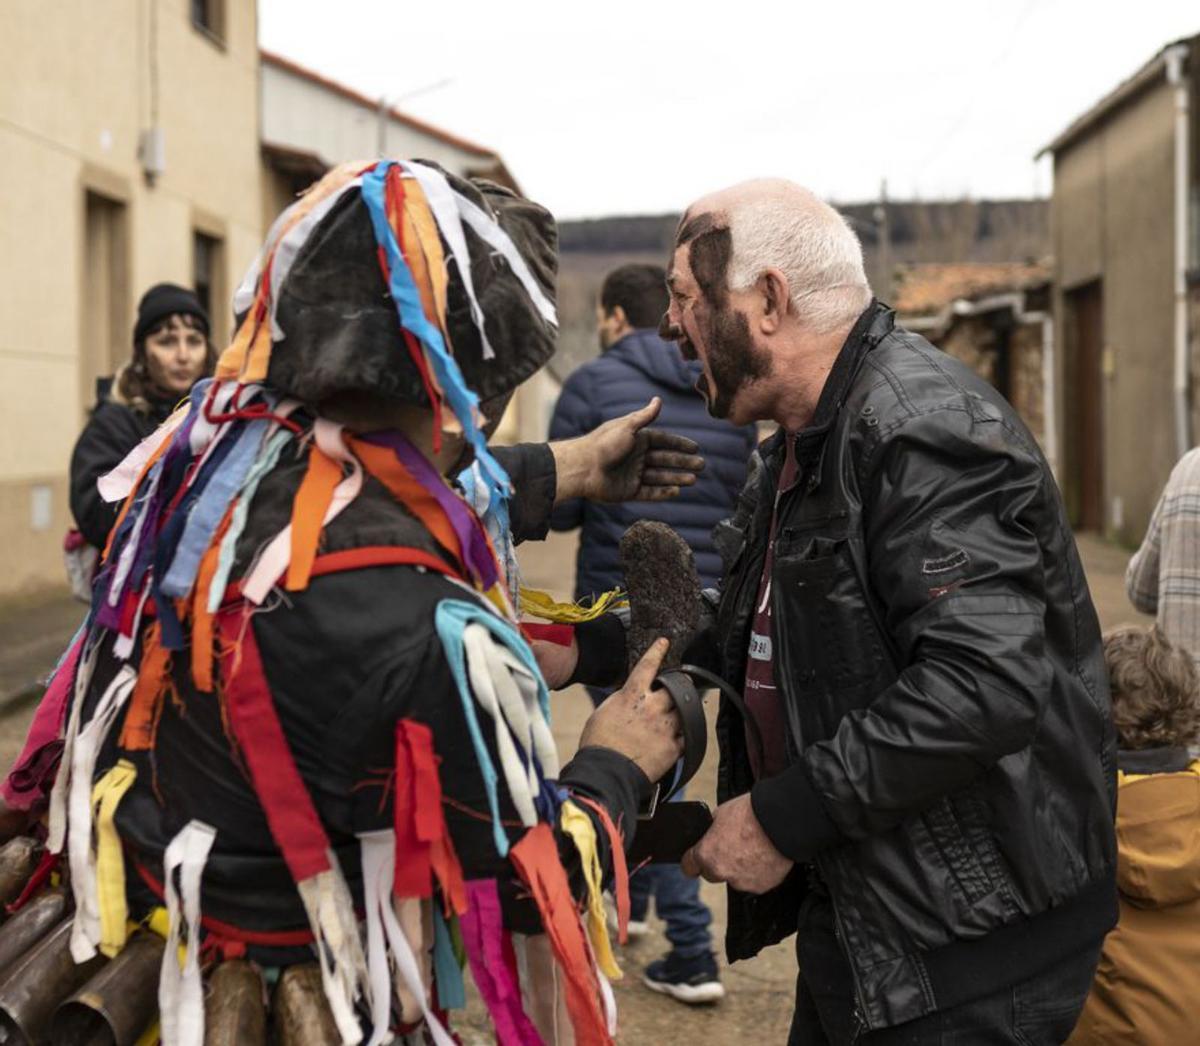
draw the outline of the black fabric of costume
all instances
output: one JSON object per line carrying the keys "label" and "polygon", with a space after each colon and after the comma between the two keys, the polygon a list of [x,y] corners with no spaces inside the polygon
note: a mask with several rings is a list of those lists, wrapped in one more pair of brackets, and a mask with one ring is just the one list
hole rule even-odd
{"label": "black fabric of costume", "polygon": [[[436,606],[445,599],[471,601],[474,597],[438,573],[407,566],[372,566],[314,577],[307,588],[256,614],[252,620],[272,698],[297,767],[309,791],[357,905],[363,904],[357,833],[391,827],[396,720],[418,720],[432,729],[449,830],[467,878],[497,878],[507,927],[516,932],[539,932],[538,916],[507,860],[497,856],[484,779],[469,734],[461,698],[434,625]],[[223,720],[219,694],[199,692],[192,681],[189,655],[172,659],[173,695],[164,702],[154,752],[124,753],[137,766],[137,779],[120,804],[115,820],[129,857],[127,883],[135,915],[160,902],[137,869],[162,882],[162,854],[170,840],[194,817],[214,826],[218,834],[203,877],[203,915],[246,931],[274,933],[307,929],[304,908]],[[422,525],[369,477],[357,499],[325,529],[322,552],[382,545],[417,548],[444,555]],[[560,785],[604,804],[614,822],[630,829],[651,785],[634,763],[612,750],[588,748],[562,770]],[[260,485],[238,553],[235,573],[281,525],[307,467],[307,455],[282,462]],[[504,463],[519,481],[514,518],[531,520],[534,535],[549,516],[555,477],[553,456],[544,444],[503,450]],[[87,717],[118,667],[107,638],[84,704]],[[263,963],[282,964],[307,958],[308,948],[283,949],[255,944],[248,954]],[[586,895],[575,844],[560,836],[560,852],[578,897]],[[524,833],[501,776],[497,794],[510,841],[517,842]],[[608,834],[596,825],[602,866],[611,867]],[[110,735],[98,765],[112,764],[120,725]],[[483,730],[494,765],[500,767],[492,730]]]}
{"label": "black fabric of costume", "polygon": [[[377,246],[367,206],[357,190],[346,191],[310,233],[282,283],[276,299],[276,320],[285,337],[273,346],[268,374],[269,385],[313,405],[339,394],[355,393],[424,406],[430,405],[419,373],[403,340],[397,310],[380,267]],[[506,260],[464,225],[473,286],[496,357],[487,361],[454,258],[447,252],[449,275],[446,322],[454,356],[469,387],[484,401],[511,391],[541,367],[555,351],[556,330],[545,322]],[[494,216],[522,255],[542,290],[553,302],[557,267],[557,229],[551,213],[499,186],[483,181],[469,181],[447,174],[451,187]]]}

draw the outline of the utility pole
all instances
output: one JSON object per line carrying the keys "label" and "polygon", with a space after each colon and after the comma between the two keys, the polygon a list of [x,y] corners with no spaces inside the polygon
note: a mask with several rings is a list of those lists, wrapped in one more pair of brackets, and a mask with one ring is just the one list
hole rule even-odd
{"label": "utility pole", "polygon": [[879,259],[878,264],[879,276],[878,285],[875,290],[876,296],[884,301],[891,302],[893,276],[892,267],[888,207],[887,182],[885,177],[881,181],[879,202],[875,209],[875,220],[878,242]]}

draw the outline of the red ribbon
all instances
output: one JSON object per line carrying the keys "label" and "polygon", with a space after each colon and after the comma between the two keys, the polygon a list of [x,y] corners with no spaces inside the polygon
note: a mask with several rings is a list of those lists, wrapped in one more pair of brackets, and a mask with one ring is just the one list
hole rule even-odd
{"label": "red ribbon", "polygon": [[394,892],[397,897],[431,897],[434,876],[442,889],[447,917],[452,912],[462,915],[467,909],[467,898],[461,866],[449,835],[442,808],[442,794],[431,728],[412,719],[400,719],[396,725],[396,788],[394,802],[396,862]]}
{"label": "red ribbon", "polygon": [[221,642],[221,673],[231,726],[272,834],[296,883],[330,869],[328,850],[330,845],[307,788],[295,764],[276,711],[265,675],[250,615],[247,607],[231,607],[217,614],[217,627]]}

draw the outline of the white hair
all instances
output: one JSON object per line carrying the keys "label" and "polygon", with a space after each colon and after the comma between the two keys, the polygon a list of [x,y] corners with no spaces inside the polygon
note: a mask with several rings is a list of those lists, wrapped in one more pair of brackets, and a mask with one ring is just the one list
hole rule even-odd
{"label": "white hair", "polygon": [[746,194],[728,207],[732,252],[727,283],[732,291],[750,288],[768,268],[780,269],[788,283],[790,305],[802,324],[818,333],[828,333],[856,320],[871,300],[871,290],[865,273],[861,245],[854,231],[837,211],[804,188],[782,181],[767,190]]}

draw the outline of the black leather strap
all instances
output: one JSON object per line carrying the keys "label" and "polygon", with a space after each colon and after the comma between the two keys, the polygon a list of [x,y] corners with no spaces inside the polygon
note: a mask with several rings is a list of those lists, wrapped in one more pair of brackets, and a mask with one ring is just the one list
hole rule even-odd
{"label": "black leather strap", "polygon": [[741,694],[723,679],[708,670],[686,663],[678,669],[663,672],[656,677],[655,685],[667,691],[680,715],[684,744],[682,766],[677,774],[674,768],[668,775],[656,784],[648,815],[652,815],[658,803],[664,802],[683,789],[694,776],[702,764],[707,750],[707,725],[701,695],[703,690],[716,688],[736,707],[746,724],[751,743],[756,747],[759,766],[763,755],[763,741],[756,722],[749,714]]}
{"label": "black leather strap", "polygon": [[660,784],[659,802],[664,801],[684,787],[695,774],[703,762],[707,746],[707,724],[700,695],[690,675],[681,670],[672,670],[660,674],[655,681],[656,686],[664,688],[672,699],[680,716],[684,743],[681,770],[676,774],[674,770]]}
{"label": "black leather strap", "polygon": [[683,664],[679,670],[709,687],[715,688],[734,705],[740,714],[746,726],[750,740],[756,749],[757,765],[762,767],[764,756],[764,744],[757,722],[749,713],[742,695],[732,686],[716,674],[695,665]]}

